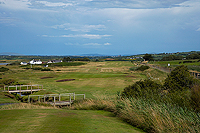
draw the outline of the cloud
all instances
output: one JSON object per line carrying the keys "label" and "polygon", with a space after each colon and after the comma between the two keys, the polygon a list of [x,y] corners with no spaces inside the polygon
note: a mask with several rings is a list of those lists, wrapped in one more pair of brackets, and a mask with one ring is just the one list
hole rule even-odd
{"label": "cloud", "polygon": [[67,42],[69,43],[65,43],[65,45],[72,45],[70,46],[74,45],[77,46],[81,44],[77,43],[71,43]]}
{"label": "cloud", "polygon": [[200,31],[200,28],[199,28],[195,31]]}
{"label": "cloud", "polygon": [[31,4],[32,3],[28,0],[0,0],[0,4],[1,2],[0,7],[2,5],[4,7],[12,9],[19,9],[20,10],[29,9],[29,8]]}
{"label": "cloud", "polygon": [[0,23],[10,23],[14,21],[17,21],[13,18],[7,17],[0,17]]}
{"label": "cloud", "polygon": [[113,35],[102,35],[88,34],[80,34],[74,35],[70,34],[72,35],[62,35],[58,37],[65,37],[74,38],[78,37],[90,39],[100,39],[105,37],[109,37]]}
{"label": "cloud", "polygon": [[88,44],[82,44],[85,45],[89,46],[87,45],[94,46],[107,46],[112,44],[110,43],[106,43],[102,44],[98,43],[86,43]]}
{"label": "cloud", "polygon": [[113,45],[110,43],[104,43],[104,45]]}
{"label": "cloud", "polygon": [[72,6],[74,4],[70,3],[66,3],[60,2],[55,3],[46,1],[34,1],[37,3],[43,4],[44,6],[53,7],[58,7],[67,6],[65,7],[69,6]]}
{"label": "cloud", "polygon": [[82,44],[84,45],[88,45],[95,46],[99,46],[103,44],[95,43],[88,43],[86,44]]}
{"label": "cloud", "polygon": [[104,25],[98,24],[100,25],[83,25],[66,23],[64,24],[51,26],[51,28],[57,29],[61,29],[73,31],[74,31],[89,32],[93,30],[100,31],[102,31],[106,29],[106,26]]}

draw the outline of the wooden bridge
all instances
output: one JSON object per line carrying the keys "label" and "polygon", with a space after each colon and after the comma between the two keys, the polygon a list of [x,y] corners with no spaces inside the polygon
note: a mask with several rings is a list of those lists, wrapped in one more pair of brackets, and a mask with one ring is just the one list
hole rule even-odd
{"label": "wooden bridge", "polygon": [[13,86],[4,86],[4,88],[3,92],[14,93],[20,93],[20,94],[24,92],[31,92],[32,95],[32,92],[43,90],[43,85],[15,85]]}
{"label": "wooden bridge", "polygon": [[[81,94],[69,93],[66,93],[62,94],[52,94],[36,95],[30,95],[29,94],[28,99],[29,104],[31,101],[31,97],[37,97],[37,101],[40,102],[42,102],[56,106],[57,105],[61,106],[66,105],[71,105],[76,98],[76,96],[83,96],[83,99],[85,99],[85,94]],[[61,98],[64,97],[68,97],[67,99],[65,98],[65,101],[62,101]],[[48,99],[51,98],[53,99],[50,101],[46,100]]]}

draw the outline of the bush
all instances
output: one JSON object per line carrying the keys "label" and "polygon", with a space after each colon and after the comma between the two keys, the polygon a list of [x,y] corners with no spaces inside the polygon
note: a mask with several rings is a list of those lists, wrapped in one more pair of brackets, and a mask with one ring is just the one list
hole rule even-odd
{"label": "bush", "polygon": [[128,69],[131,71],[135,71],[136,69],[136,67],[132,67]]}
{"label": "bush", "polygon": [[143,81],[142,80],[138,81],[132,85],[125,88],[121,95],[123,97],[131,98],[129,97],[139,98],[141,97],[146,99],[151,98],[149,99],[153,98],[151,99],[157,99],[161,92],[161,87],[163,86],[149,79],[147,79]]}
{"label": "bush", "polygon": [[138,71],[142,71],[146,70],[150,68],[151,67],[143,65],[134,70]]}
{"label": "bush", "polygon": [[7,85],[23,85],[23,83],[20,83],[16,81],[13,79],[4,79],[2,80],[1,80],[0,84]]}
{"label": "bush", "polygon": [[191,88],[192,84],[196,83],[195,82],[195,80],[191,77],[189,72],[187,66],[182,65],[177,67],[168,75],[168,76],[165,80],[164,86],[166,90],[170,91],[174,91],[187,89]]}
{"label": "bush", "polygon": [[52,71],[52,70],[48,68],[43,68],[45,69],[41,69],[41,71]]}
{"label": "bush", "polygon": [[8,68],[2,67],[0,68],[0,72],[4,72],[10,70]]}
{"label": "bush", "polygon": [[36,67],[31,69],[35,70],[42,70],[42,68],[40,67]]}

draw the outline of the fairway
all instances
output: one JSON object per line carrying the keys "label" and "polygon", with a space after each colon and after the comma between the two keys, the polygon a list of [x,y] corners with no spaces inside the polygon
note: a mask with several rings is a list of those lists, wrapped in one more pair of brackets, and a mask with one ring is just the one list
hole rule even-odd
{"label": "fairway", "polygon": [[[85,93],[87,98],[94,98],[98,95],[107,95],[109,96],[117,94],[117,91],[121,91],[127,86],[132,84],[136,81],[146,77],[137,72],[130,72],[129,68],[134,66],[134,63],[128,62],[119,61],[117,62],[87,62],[87,64],[79,66],[74,66],[52,67],[48,67],[54,71],[45,72],[37,70],[27,70],[22,67],[16,66],[7,66],[11,71],[6,72],[2,77],[4,79],[14,79],[25,84],[38,84],[43,85],[44,89],[48,92],[57,93],[70,93],[74,92],[78,94],[79,93]],[[72,81],[60,82],[55,82],[64,79],[76,79]],[[34,65],[33,68],[38,67],[37,65]],[[43,79],[42,77],[52,77]]]}
{"label": "fairway", "polygon": [[[68,93],[85,94],[87,99],[106,98],[115,100],[119,91],[123,91],[124,88],[142,79],[151,78],[160,82],[168,75],[160,71],[154,69],[150,69],[143,72],[137,71],[131,71],[129,68],[136,67],[133,63],[129,62],[119,61],[109,61],[107,62],[87,62],[87,64],[79,66],[71,66],[53,67],[49,67],[52,71],[44,71],[28,69],[24,69],[24,67],[18,66],[7,66],[10,70],[1,75],[1,79],[13,79],[21,83],[26,84],[32,85],[36,84],[43,85],[44,91],[36,92],[32,95],[42,95],[48,93]],[[2,132],[86,132],[84,133],[93,132],[113,132],[117,133],[126,132],[140,132],[133,127],[116,117],[114,117],[112,113],[103,111],[79,110],[53,109],[42,109],[38,108],[34,109],[32,107],[28,109],[22,109],[17,107],[10,110],[0,110],[0,121],[1,119],[0,130]],[[2,95],[0,99],[0,103],[13,102],[18,102],[16,101],[7,99]],[[33,65],[32,68],[39,67],[43,66]],[[82,97],[81,95],[77,100]],[[58,81],[64,81],[62,82],[56,82]],[[74,80],[67,80],[72,79]]]}
{"label": "fairway", "polygon": [[119,133],[123,133],[121,132],[128,133],[138,133],[142,131],[140,131],[128,124],[120,120],[116,117],[113,116],[112,113],[103,111],[97,111],[73,110],[53,109],[16,109],[12,110],[0,110],[0,117],[1,121],[0,126],[0,131],[3,133],[12,133],[28,132],[32,133],[45,132],[51,133],[58,132],[66,132],[73,133],[71,132],[84,133],[90,133],[94,132],[101,133],[112,133],[110,132]]}

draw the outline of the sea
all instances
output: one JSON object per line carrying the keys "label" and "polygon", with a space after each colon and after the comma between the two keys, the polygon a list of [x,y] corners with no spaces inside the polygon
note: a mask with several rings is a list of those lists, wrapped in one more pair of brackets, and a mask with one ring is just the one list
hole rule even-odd
{"label": "sea", "polygon": [[11,63],[0,63],[0,65],[6,65]]}

